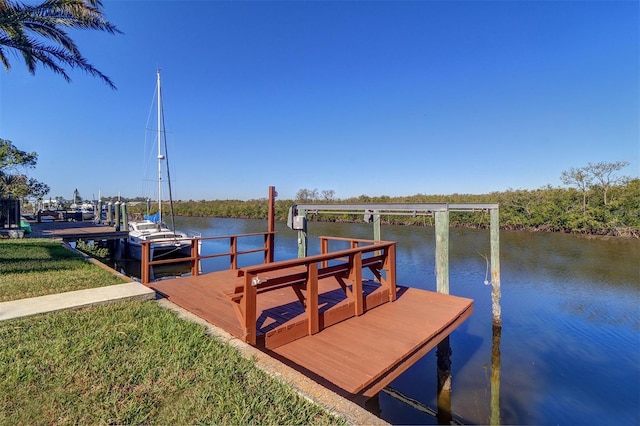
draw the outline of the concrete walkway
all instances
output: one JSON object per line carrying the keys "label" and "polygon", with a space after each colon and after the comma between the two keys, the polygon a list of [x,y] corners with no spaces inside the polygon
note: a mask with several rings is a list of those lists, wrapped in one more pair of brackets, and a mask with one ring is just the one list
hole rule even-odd
{"label": "concrete walkway", "polygon": [[137,282],[128,283],[68,292],[18,300],[5,302],[0,303],[0,320],[6,320],[67,309],[80,308],[93,305],[137,299],[156,299],[156,292]]}

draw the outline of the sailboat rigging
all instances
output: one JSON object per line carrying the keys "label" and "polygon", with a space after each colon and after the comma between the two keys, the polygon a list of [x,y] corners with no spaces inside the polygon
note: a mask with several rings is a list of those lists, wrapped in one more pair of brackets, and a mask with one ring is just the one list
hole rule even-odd
{"label": "sailboat rigging", "polygon": [[[129,255],[135,259],[142,259],[142,242],[151,242],[151,259],[170,256],[175,257],[190,256],[191,242],[187,234],[175,230],[175,225],[168,162],[166,136],[164,140],[164,155],[162,149],[162,142],[165,135],[162,99],[160,69],[157,73],[157,158],[158,210],[155,215],[145,216],[143,221],[129,221],[129,232],[127,240],[129,248]],[[165,160],[167,164],[167,176],[169,191],[169,201],[172,223],[171,229],[163,222],[162,209],[162,191],[163,181],[162,164]]]}

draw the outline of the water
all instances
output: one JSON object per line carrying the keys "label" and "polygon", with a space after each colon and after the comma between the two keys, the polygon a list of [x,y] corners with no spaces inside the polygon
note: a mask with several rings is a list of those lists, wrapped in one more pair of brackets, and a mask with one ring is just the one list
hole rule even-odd
{"label": "water", "polygon": [[[491,288],[483,283],[490,278],[487,263],[490,251],[488,231],[451,229],[450,234],[450,293],[474,299],[474,314],[450,336],[452,385],[451,406],[454,418],[465,423],[488,424],[491,418],[491,369],[500,370],[499,412],[501,424],[640,424],[640,240],[590,238],[560,234],[514,232],[501,232],[502,331],[492,341]],[[391,226],[382,226],[382,239],[397,241],[397,278],[398,284],[436,291],[434,228]],[[391,388],[437,412],[436,354],[434,349],[393,382]],[[210,218],[177,218],[177,228],[199,233],[203,236],[228,235],[267,231],[266,221]],[[392,424],[438,424],[435,417],[382,392],[370,404],[378,416]],[[309,254],[319,253],[319,235],[373,238],[371,224],[313,223],[309,224]],[[275,260],[295,258],[297,254],[297,233],[278,222]],[[203,261],[204,272],[228,266],[228,259]],[[229,242],[204,241],[203,252],[221,251]],[[242,265],[262,262],[262,253],[241,261]],[[252,242],[254,247],[262,244],[262,237]]]}

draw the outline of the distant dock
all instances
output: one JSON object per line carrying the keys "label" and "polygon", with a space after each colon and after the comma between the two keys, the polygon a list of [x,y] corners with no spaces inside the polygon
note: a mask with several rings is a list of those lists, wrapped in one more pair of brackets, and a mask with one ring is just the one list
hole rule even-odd
{"label": "distant dock", "polygon": [[61,239],[66,242],[74,242],[80,239],[85,240],[110,240],[126,238],[129,232],[125,231],[116,231],[114,227],[107,226],[100,224],[96,224],[90,221],[85,221],[69,222],[65,221],[37,222],[30,222],[32,232],[26,237],[33,238],[52,238]]}

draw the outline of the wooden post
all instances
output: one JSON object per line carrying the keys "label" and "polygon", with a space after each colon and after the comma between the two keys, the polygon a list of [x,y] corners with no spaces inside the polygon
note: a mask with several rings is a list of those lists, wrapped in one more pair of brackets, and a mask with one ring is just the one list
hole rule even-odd
{"label": "wooden post", "polygon": [[258,277],[252,274],[245,274],[244,293],[241,303],[244,316],[244,341],[252,345],[256,346],[256,322],[257,318],[256,307],[256,303],[257,289],[252,284],[253,279]]}
{"label": "wooden post", "polygon": [[490,210],[490,238],[491,272],[492,294],[492,320],[493,324],[500,327],[501,325],[501,310],[500,301],[501,297],[500,276],[500,260],[499,237],[499,208],[495,208]]}
{"label": "wooden post", "polygon": [[127,231],[128,231],[128,218],[126,202],[122,202],[121,204],[122,224],[122,230]]}
{"label": "wooden post", "polygon": [[306,299],[306,306],[308,321],[308,334],[311,335],[319,332],[319,318],[318,295],[318,266],[316,262],[314,262],[308,265],[307,274],[307,279],[306,286],[307,284]]}
{"label": "wooden post", "polygon": [[306,215],[306,211],[302,210],[298,210],[298,215],[305,218],[304,223],[304,229],[298,231],[298,258],[302,258],[307,256],[307,234]]}
{"label": "wooden post", "polygon": [[380,241],[381,239],[381,222],[380,215],[377,210],[374,213],[373,217],[374,217],[373,223],[374,231],[374,240],[376,241]]}
{"label": "wooden post", "polygon": [[150,243],[142,243],[141,248],[141,280],[143,284],[149,283],[150,281],[149,265],[150,251]]}
{"label": "wooden post", "polygon": [[[320,237],[320,252],[321,254],[325,254],[329,252],[329,242],[328,238]],[[321,267],[327,267],[329,263],[328,264],[328,260],[324,260],[321,264]]]}
{"label": "wooden post", "polygon": [[[437,398],[438,412],[437,416],[439,424],[450,424],[452,418],[451,409],[451,359],[450,361],[451,350],[449,340],[449,335],[438,344],[436,353],[437,359]],[[435,212],[436,255],[435,253],[437,288],[437,293],[449,294],[449,212],[447,206],[447,210]]]}
{"label": "wooden post", "polygon": [[396,243],[394,243],[386,249],[385,265],[384,267],[386,271],[386,280],[389,287],[389,301],[391,302],[395,301],[397,296],[396,273]]}
{"label": "wooden post", "polygon": [[199,238],[191,238],[191,248],[190,252],[191,260],[191,275],[195,277],[199,275]]}
{"label": "wooden post", "polygon": [[494,324],[492,327],[492,346],[491,369],[491,375],[490,379],[491,385],[491,412],[490,425],[501,425],[500,404],[500,382],[501,360],[500,348],[501,332],[501,327]]}
{"label": "wooden post", "polygon": [[268,219],[268,232],[266,245],[268,250],[265,253],[265,263],[272,263],[274,260],[275,222],[275,198],[277,194],[274,186],[269,186],[269,196]]}
{"label": "wooden post", "polygon": [[437,403],[438,409],[437,414],[438,424],[452,424],[451,395],[451,356],[452,352],[450,347],[449,336],[447,336],[438,344],[436,353],[437,357]]}
{"label": "wooden post", "polygon": [[449,211],[447,210],[435,212],[435,229],[436,243],[435,264],[437,284],[437,292],[447,294],[449,294]]}
{"label": "wooden post", "polygon": [[236,270],[237,268],[237,236],[230,236],[230,269],[232,270]]}
{"label": "wooden post", "polygon": [[352,290],[355,300],[355,315],[360,317],[364,312],[364,298],[362,276],[362,252],[358,252],[350,256],[350,269],[349,277],[352,283]]}
{"label": "wooden post", "polygon": [[108,202],[107,207],[107,212],[106,219],[108,227],[113,225],[113,206],[112,202]]}
{"label": "wooden post", "polygon": [[120,214],[121,216],[120,205],[120,201],[116,201],[114,204],[114,212],[115,224],[114,226],[116,231],[120,231],[121,223],[121,219]]}

